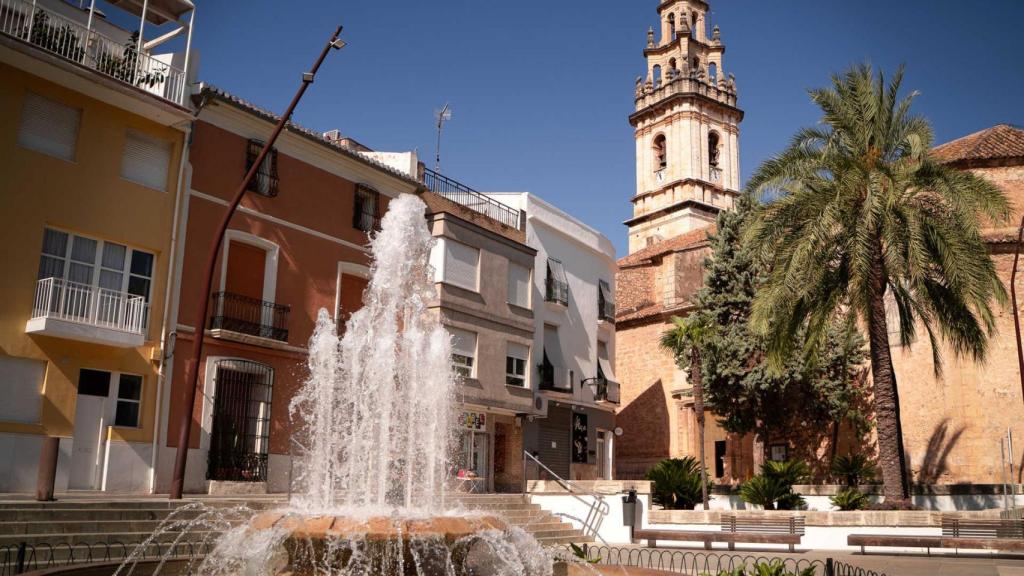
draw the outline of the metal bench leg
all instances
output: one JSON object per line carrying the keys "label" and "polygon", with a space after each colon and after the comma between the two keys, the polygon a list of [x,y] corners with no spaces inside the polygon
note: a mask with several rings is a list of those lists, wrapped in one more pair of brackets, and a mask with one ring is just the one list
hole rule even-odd
{"label": "metal bench leg", "polygon": [[657,541],[654,539],[648,539],[648,547],[651,548],[656,548],[657,545]]}
{"label": "metal bench leg", "polygon": [[707,550],[711,550],[712,548],[712,544],[710,540],[705,540],[704,543],[704,548]]}
{"label": "metal bench leg", "polygon": [[735,549],[735,543],[733,542],[729,542],[728,544],[728,548],[730,551],[734,551]]}
{"label": "metal bench leg", "polygon": [[795,545],[793,544],[789,544],[789,551],[791,552],[795,552]]}
{"label": "metal bench leg", "polygon": [[862,555],[864,555],[866,554],[865,550],[865,546],[863,545],[860,546]]}

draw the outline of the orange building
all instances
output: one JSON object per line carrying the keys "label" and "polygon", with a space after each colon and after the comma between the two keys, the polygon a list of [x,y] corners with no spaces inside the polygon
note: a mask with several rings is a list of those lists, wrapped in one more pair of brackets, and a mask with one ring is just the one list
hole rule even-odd
{"label": "orange building", "polygon": [[[390,197],[417,191],[420,183],[355,148],[354,143],[289,125],[257,173],[224,239],[210,295],[209,317],[196,327],[197,294],[213,233],[235,189],[279,117],[217,89],[205,86],[193,99],[198,111],[190,150],[191,182],[186,201],[187,216],[177,234],[184,236],[175,291],[181,296],[171,313],[177,318],[173,359],[164,399],[157,490],[168,489],[185,395],[185,361],[198,329],[203,331],[204,344],[186,477],[186,492],[282,492],[288,489],[291,450],[289,402],[305,377],[306,348],[319,310],[326,309],[340,325],[360,305],[369,270],[368,233],[377,228]],[[386,162],[416,161],[414,153],[388,155]]]}

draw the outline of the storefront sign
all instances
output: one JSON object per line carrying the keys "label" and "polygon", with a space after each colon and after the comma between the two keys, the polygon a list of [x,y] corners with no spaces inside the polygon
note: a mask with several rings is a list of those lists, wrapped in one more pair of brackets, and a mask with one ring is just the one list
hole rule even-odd
{"label": "storefront sign", "polygon": [[587,463],[588,459],[588,433],[587,414],[572,413],[572,463]]}
{"label": "storefront sign", "polygon": [[464,411],[460,413],[459,422],[459,426],[463,429],[482,432],[486,432],[486,413],[481,413],[468,411]]}

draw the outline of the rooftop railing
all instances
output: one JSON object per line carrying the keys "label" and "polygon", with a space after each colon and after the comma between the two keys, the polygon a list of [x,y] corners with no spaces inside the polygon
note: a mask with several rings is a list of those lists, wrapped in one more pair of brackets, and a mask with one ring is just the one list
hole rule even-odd
{"label": "rooftop railing", "polygon": [[118,42],[78,22],[43,8],[34,2],[23,0],[0,0],[0,33],[23,41],[121,82],[138,88],[179,105],[184,103],[186,81],[184,71],[160,60],[146,52],[139,52],[137,32],[124,42]]}
{"label": "rooftop railing", "polygon": [[464,206],[493,219],[505,225],[516,229],[520,229],[520,211],[505,205],[461,183],[429,169],[424,169],[423,180],[424,185],[431,191],[456,203]]}

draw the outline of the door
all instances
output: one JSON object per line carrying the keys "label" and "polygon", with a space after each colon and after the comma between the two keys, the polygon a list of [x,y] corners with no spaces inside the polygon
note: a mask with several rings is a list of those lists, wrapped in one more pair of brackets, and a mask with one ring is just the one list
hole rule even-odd
{"label": "door", "polygon": [[273,371],[270,367],[255,362],[239,360],[220,360],[214,366],[214,382],[215,386],[207,476],[208,480],[259,482],[266,482],[267,475]]}
{"label": "door", "polygon": [[[570,456],[571,448],[570,411],[565,408],[550,406],[547,418],[538,420],[538,458],[549,469],[563,479],[569,479],[570,473]],[[542,468],[539,473],[541,479],[552,479]]]}
{"label": "door", "polygon": [[68,486],[72,489],[94,490],[99,488],[99,478],[102,463],[105,431],[107,424],[107,400],[109,392],[111,373],[103,371],[84,369],[80,371],[72,448],[72,458]]}
{"label": "door", "polygon": [[597,465],[598,475],[599,479],[612,480],[612,447],[613,437],[611,433],[605,430],[597,430]]}

